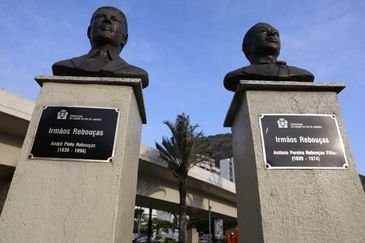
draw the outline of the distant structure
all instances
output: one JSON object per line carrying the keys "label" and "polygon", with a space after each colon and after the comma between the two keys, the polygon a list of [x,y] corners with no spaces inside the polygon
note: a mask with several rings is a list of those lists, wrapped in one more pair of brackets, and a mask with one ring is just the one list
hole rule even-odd
{"label": "distant structure", "polygon": [[207,171],[209,171],[218,175],[220,175],[220,170],[219,168],[215,166],[215,160],[207,157],[205,157],[204,160],[197,164],[195,165],[198,167],[203,169]]}
{"label": "distant structure", "polygon": [[153,212],[155,212],[156,218],[163,220],[168,221],[172,223],[174,220],[174,215],[172,213],[158,210],[153,209]]}
{"label": "distant structure", "polygon": [[223,159],[219,161],[220,167],[220,175],[224,178],[225,178],[230,181],[234,183],[236,183],[235,182],[234,163],[233,158],[234,157],[230,158]]}
{"label": "distant structure", "polygon": [[106,77],[140,78],[142,81],[142,87],[144,88],[148,86],[148,75],[146,71],[142,69],[129,64],[120,57],[119,55],[123,48],[126,44],[128,39],[128,30],[126,17],[122,11],[113,7],[101,7],[96,10],[92,16],[87,32],[87,34],[91,44],[91,49],[88,54],[70,59],[57,62],[52,66],[53,74],[59,76],[81,76]]}
{"label": "distant structure", "polygon": [[286,65],[286,61],[278,61],[277,58],[279,56],[281,47],[279,33],[274,27],[266,23],[258,23],[250,28],[245,35],[242,44],[242,49],[245,55],[251,64],[251,65],[229,72],[224,79],[224,84],[225,88],[231,91],[235,92],[240,81],[241,80],[259,80],[282,81],[290,81],[313,82],[315,76],[307,70],[296,67]]}
{"label": "distant structure", "polygon": [[216,167],[215,160],[207,157],[205,157],[203,161],[195,165],[198,167],[205,170],[218,175],[234,183],[235,183],[234,162],[233,157],[220,160],[217,168],[217,165]]}

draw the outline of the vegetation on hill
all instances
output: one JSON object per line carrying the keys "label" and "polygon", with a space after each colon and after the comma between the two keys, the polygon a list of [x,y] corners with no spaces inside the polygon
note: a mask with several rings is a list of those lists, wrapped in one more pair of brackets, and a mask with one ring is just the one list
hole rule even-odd
{"label": "vegetation on hill", "polygon": [[231,133],[227,133],[225,134],[219,134],[207,136],[206,138],[210,144],[211,156],[216,162],[216,166],[220,167],[219,166],[219,160],[233,157],[232,146],[232,135]]}

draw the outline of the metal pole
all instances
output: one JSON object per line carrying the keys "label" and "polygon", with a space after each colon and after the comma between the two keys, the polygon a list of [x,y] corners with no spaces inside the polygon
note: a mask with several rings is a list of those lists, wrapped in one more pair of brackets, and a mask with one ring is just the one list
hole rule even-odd
{"label": "metal pole", "polygon": [[[208,184],[208,209],[209,225],[209,243],[213,242],[212,241],[211,222],[212,224],[211,219],[211,212],[210,197],[210,187]],[[210,177],[212,174],[212,164],[211,162],[209,163],[210,169],[210,174],[211,172]]]}
{"label": "metal pole", "polygon": [[138,228],[137,232],[138,236],[140,235],[141,221],[141,217],[138,217]]}
{"label": "metal pole", "polygon": [[210,200],[210,196],[209,194],[208,200],[208,204],[209,212],[208,210],[209,214],[209,243],[211,243],[212,238],[211,227],[211,211]]}
{"label": "metal pole", "polygon": [[152,242],[151,237],[152,239],[152,209],[150,206],[149,211],[149,215],[148,226],[147,241],[148,243]]}

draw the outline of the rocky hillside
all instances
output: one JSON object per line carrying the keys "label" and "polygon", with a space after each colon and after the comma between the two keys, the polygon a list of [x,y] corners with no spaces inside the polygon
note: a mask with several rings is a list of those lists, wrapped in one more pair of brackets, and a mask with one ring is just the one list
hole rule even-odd
{"label": "rocky hillside", "polygon": [[219,134],[215,135],[207,136],[208,141],[209,141],[212,153],[211,157],[215,159],[216,163],[216,166],[219,167],[219,160],[223,159],[230,158],[233,156],[232,147],[232,134],[228,133],[224,134]]}

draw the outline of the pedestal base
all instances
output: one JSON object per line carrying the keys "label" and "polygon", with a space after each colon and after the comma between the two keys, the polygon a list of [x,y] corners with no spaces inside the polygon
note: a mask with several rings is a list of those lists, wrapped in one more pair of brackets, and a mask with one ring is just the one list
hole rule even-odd
{"label": "pedestal base", "polygon": [[[346,135],[336,93],[343,89],[344,85],[288,82],[252,81],[241,81],[240,87],[236,92],[225,122],[225,126],[231,126],[233,135],[233,150],[235,167],[239,232],[240,241],[247,242],[365,242],[365,198]],[[347,169],[336,170],[310,169],[270,170],[265,167],[263,150],[258,118],[261,113],[306,114],[330,114],[336,116],[349,165]]]}
{"label": "pedestal base", "polygon": [[[134,210],[141,131],[142,123],[145,119],[143,105],[140,81],[127,79],[90,78],[70,77],[40,77],[40,82],[44,85],[37,101],[24,143],[21,154],[1,217],[0,224],[1,242],[132,242],[132,237]],[[105,163],[77,161],[66,161],[54,159],[29,159],[33,139],[43,107],[48,105],[59,106],[112,107],[120,110],[119,125],[117,131],[113,161]],[[136,95],[136,89],[140,91],[140,96]]]}

